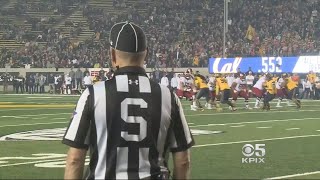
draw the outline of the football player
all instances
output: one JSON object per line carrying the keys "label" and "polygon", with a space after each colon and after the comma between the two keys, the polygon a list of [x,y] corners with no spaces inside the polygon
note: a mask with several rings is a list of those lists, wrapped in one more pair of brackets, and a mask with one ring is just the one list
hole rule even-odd
{"label": "football player", "polygon": [[268,74],[265,79],[266,80],[264,84],[264,86],[266,90],[266,94],[264,98],[264,101],[263,110],[270,110],[270,101],[272,101],[275,97],[276,93],[275,78],[274,80],[270,74]]}
{"label": "football player", "polygon": [[316,81],[317,77],[315,73],[313,71],[309,71],[309,75],[308,73],[307,78],[310,82],[312,86],[311,90],[312,88],[311,94],[311,98],[314,98],[315,97],[316,85]]}
{"label": "football player", "polygon": [[216,98],[215,89],[216,83],[216,79],[214,74],[210,77],[209,78],[208,85],[210,93],[211,102],[214,102]]}
{"label": "football player", "polygon": [[191,74],[187,73],[185,75],[184,90],[184,98],[185,96],[187,100],[193,100],[195,99],[194,86],[194,78]]}
{"label": "football player", "polygon": [[[214,73],[209,79],[208,84],[210,95],[211,105],[214,105],[215,106],[217,111],[221,111],[220,105],[217,97],[216,90],[216,76]],[[208,105],[209,104],[206,104],[206,108]]]}
{"label": "football player", "polygon": [[252,90],[253,95],[256,97],[256,102],[254,108],[256,109],[260,108],[260,104],[261,100],[263,97],[264,86],[263,86],[266,80],[266,75],[262,75],[253,87]]}
{"label": "football player", "polygon": [[301,104],[300,100],[297,99],[298,85],[299,78],[295,78],[297,77],[295,74],[294,76],[290,76],[285,79],[287,92],[287,98],[288,100],[292,100],[296,105],[296,106],[298,109],[301,108]]}
{"label": "football player", "polygon": [[230,109],[233,111],[237,110],[236,109],[234,105],[234,104],[231,103],[231,101],[229,101],[229,99],[231,95],[230,88],[226,79],[225,76],[221,76],[219,75],[216,79],[216,94],[222,93],[221,94],[220,102],[223,104],[228,104]]}
{"label": "football player", "polygon": [[184,87],[185,79],[184,74],[179,74],[178,77],[178,81],[177,79],[178,83],[177,90],[176,89],[176,94],[181,100],[184,96]]}
{"label": "football player", "polygon": [[249,107],[249,101],[248,88],[246,83],[245,76],[243,73],[238,74],[240,75],[236,75],[236,79],[233,82],[231,88],[232,88],[232,92],[233,100],[232,99],[233,104],[235,103],[238,97],[241,97],[245,99],[245,108],[248,109],[253,109]]}
{"label": "football player", "polygon": [[199,109],[203,109],[201,103],[200,104],[200,99],[201,97],[205,97],[206,101],[207,109],[212,109],[211,104],[209,89],[207,82],[205,77],[199,74],[196,74],[195,77],[195,83],[194,83],[196,88],[199,89],[199,90],[196,95],[195,99],[196,107]]}
{"label": "football player", "polygon": [[193,101],[195,99],[194,94],[194,81],[193,76],[188,72],[190,71],[186,71],[183,76],[182,74],[178,81],[178,85],[176,93],[179,98],[182,99],[184,96],[186,99],[187,100],[192,101],[191,105],[191,110],[197,110],[196,107],[196,102]]}
{"label": "football player", "polygon": [[[281,104],[282,100],[286,98],[287,97],[286,86],[284,79],[287,78],[287,74],[285,73],[283,74],[282,74],[280,78],[277,79],[276,84],[277,93],[276,95],[278,98],[277,106],[275,107],[282,107]],[[289,101],[287,101],[289,107]]]}
{"label": "football player", "polygon": [[251,97],[253,84],[254,82],[255,77],[253,76],[252,71],[251,72],[250,70],[246,76],[246,82],[248,87],[248,91],[249,97]]}

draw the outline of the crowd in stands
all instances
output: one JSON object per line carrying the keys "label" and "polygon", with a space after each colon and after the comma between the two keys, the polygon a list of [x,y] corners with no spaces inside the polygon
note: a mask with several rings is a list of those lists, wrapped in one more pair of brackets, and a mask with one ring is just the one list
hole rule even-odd
{"label": "crowd in stands", "polygon": [[[147,67],[155,68],[176,67],[206,67],[210,57],[222,57],[224,50],[227,57],[246,56],[287,56],[310,55],[319,55],[320,51],[320,1],[310,0],[295,0],[289,1],[267,0],[234,0],[229,3],[229,23],[226,35],[226,49],[223,49],[223,14],[224,0],[215,1],[205,0],[165,0],[161,1],[147,0],[137,0],[136,4],[130,4],[125,0],[118,1],[113,0],[113,6],[117,9],[117,13],[111,13],[100,7],[93,6],[85,1],[75,0],[71,1],[44,1],[39,4],[30,4],[24,5],[19,3],[16,5],[17,15],[30,11],[56,11],[62,14],[67,14],[71,12],[64,3],[82,3],[83,16],[88,18],[89,28],[96,33],[85,42],[75,43],[64,37],[60,34],[58,29],[44,27],[42,34],[35,37],[34,41],[41,42],[48,42],[43,48],[35,42],[24,41],[25,32],[22,27],[8,28],[0,23],[0,28],[6,28],[5,39],[17,39],[26,43],[25,47],[14,51],[2,50],[0,57],[0,66],[24,67],[26,63],[34,67],[74,67],[103,66],[108,65],[108,33],[114,23],[128,20],[142,26],[148,36],[149,56]],[[81,26],[75,28],[72,37],[77,37],[81,32]],[[55,23],[55,19],[48,23]],[[48,6],[44,7],[45,2]]]}
{"label": "crowd in stands", "polygon": [[84,42],[77,44],[73,43],[67,38],[62,38],[56,43],[49,43],[44,46],[39,46],[37,42],[29,43],[22,49],[14,52],[10,51],[3,51],[2,54],[6,56],[4,57],[11,66],[15,68],[23,67],[28,68],[32,67],[39,68],[55,68],[78,67],[83,67],[85,68],[94,67],[98,68],[103,66],[104,67],[108,66],[104,60],[108,55],[108,50],[103,48],[107,45],[102,42],[97,42],[92,40],[88,40]]}

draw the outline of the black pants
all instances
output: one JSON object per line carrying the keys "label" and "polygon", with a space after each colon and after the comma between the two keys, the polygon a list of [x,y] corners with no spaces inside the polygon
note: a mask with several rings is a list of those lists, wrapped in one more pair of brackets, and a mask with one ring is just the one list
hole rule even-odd
{"label": "black pants", "polygon": [[177,87],[171,87],[171,89],[174,93],[175,91],[176,93]]}
{"label": "black pants", "polygon": [[70,94],[72,94],[72,84],[68,84],[67,86],[66,84],[66,94],[68,94],[68,88],[70,90]]}
{"label": "black pants", "polygon": [[28,90],[29,88],[29,94],[34,94],[34,85],[29,85]]}
{"label": "black pants", "polygon": [[73,77],[71,83],[72,84],[72,88],[75,88],[76,83],[75,85],[75,79]]}
{"label": "black pants", "polygon": [[264,99],[263,103],[264,101],[264,107],[268,107],[266,108],[270,109],[270,103],[269,102],[273,100],[275,98],[275,94],[270,94],[269,92],[265,95]]}
{"label": "black pants", "polygon": [[309,97],[313,97],[311,94],[312,91],[310,91],[310,88],[305,88],[305,89],[301,94],[300,99],[303,99],[306,93],[306,99],[311,98]]}
{"label": "black pants", "polygon": [[58,84],[55,84],[54,87],[54,93],[58,93],[58,89],[60,92],[60,88]]}
{"label": "black pants", "polygon": [[40,93],[44,93],[45,91],[44,85],[41,85],[40,88]]}
{"label": "black pants", "polygon": [[6,93],[8,89],[8,83],[6,82],[4,83],[3,84],[3,91]]}
{"label": "black pants", "polygon": [[310,91],[310,99],[315,99],[316,93],[315,95],[316,91],[316,85],[314,84],[312,84],[312,91]]}
{"label": "black pants", "polygon": [[210,99],[209,92],[209,88],[201,88],[203,89],[199,89],[201,90],[197,93],[196,98],[197,99],[199,100],[201,97],[205,97],[206,101],[208,102]]}
{"label": "black pants", "polygon": [[82,79],[81,78],[77,78],[76,81],[77,89],[82,89]]}
{"label": "black pants", "polygon": [[220,101],[222,103],[227,103],[228,102],[230,97],[231,97],[231,94],[230,89],[226,89],[222,91]]}
{"label": "black pants", "polygon": [[264,102],[267,103],[271,101],[275,98],[275,94],[271,94],[268,92],[264,98]]}
{"label": "black pants", "polygon": [[15,86],[16,90],[15,88],[16,92],[17,95],[19,92],[19,88],[20,90],[20,92],[23,93],[23,85],[19,84]]}
{"label": "black pants", "polygon": [[37,93],[39,93],[39,84],[35,84],[34,88],[34,92]]}
{"label": "black pants", "polygon": [[315,89],[315,95],[314,99],[319,100],[320,100],[320,89]]}
{"label": "black pants", "polygon": [[288,95],[287,99],[293,100],[291,99],[296,99],[297,97],[298,88],[293,88],[295,89],[292,89],[288,91]]}

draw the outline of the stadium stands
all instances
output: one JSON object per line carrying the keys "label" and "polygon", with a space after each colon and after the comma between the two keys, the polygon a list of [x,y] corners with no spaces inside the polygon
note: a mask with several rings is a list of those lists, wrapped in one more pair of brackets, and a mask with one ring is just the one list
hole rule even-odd
{"label": "stadium stands", "polygon": [[[15,67],[24,67],[24,64],[29,64],[33,67],[47,67],[92,66],[98,62],[102,66],[107,65],[108,33],[112,25],[116,22],[128,20],[135,22],[144,28],[148,36],[149,47],[150,51],[148,66],[153,68],[166,67],[206,67],[208,57],[221,57],[223,50],[222,40],[223,28],[223,0],[214,1],[202,0],[166,0],[162,1],[146,0],[76,0],[66,1],[56,0],[52,1],[28,0],[0,0],[4,5],[0,7],[0,50],[0,67],[10,66]],[[227,34],[226,53],[227,57],[244,56],[286,56],[319,54],[320,48],[320,1],[308,0],[284,1],[270,0],[266,1],[260,0],[234,0],[229,3],[229,15],[230,23]],[[42,54],[50,54],[48,57],[38,56]],[[30,59],[27,63],[25,59]]]}

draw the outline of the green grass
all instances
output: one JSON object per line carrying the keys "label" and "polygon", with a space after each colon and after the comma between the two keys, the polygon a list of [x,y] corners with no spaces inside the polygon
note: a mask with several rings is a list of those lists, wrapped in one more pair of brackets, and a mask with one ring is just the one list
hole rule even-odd
{"label": "green grass", "polygon": [[[243,102],[240,98],[238,102],[239,111],[231,112],[225,107],[224,111],[219,113],[212,110],[206,110],[202,112],[189,111],[189,102],[182,100],[189,125],[192,130],[224,131],[220,134],[200,135],[194,136],[196,144],[192,149],[192,178],[197,179],[258,179],[282,176],[319,171],[320,163],[319,145],[320,135],[320,101],[303,101],[303,108],[299,111],[292,107],[274,108],[268,112],[257,110],[242,110]],[[59,141],[0,141],[0,179],[62,179],[64,170],[61,164],[68,148]],[[41,96],[22,95],[1,95],[0,105],[0,137],[10,134],[28,131],[66,127],[73,111],[73,107],[61,107],[49,108],[45,107],[33,108],[5,108],[5,104],[30,105],[67,104],[74,104],[79,97],[65,97],[45,95]],[[265,144],[266,153],[265,157],[265,163],[255,164],[257,163],[245,164],[241,162],[243,157],[242,148],[244,144]],[[49,154],[51,153],[58,154],[58,157],[35,159],[35,154]],[[319,174],[293,176],[292,179],[320,178]],[[49,161],[62,167],[37,167],[47,165]],[[26,157],[19,159],[16,157]]]}

